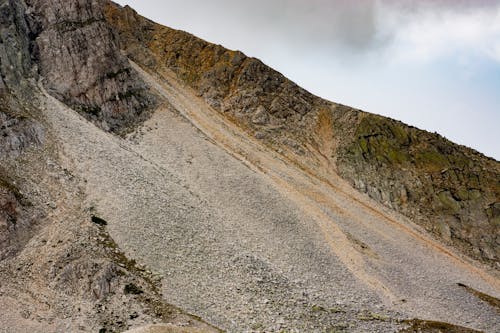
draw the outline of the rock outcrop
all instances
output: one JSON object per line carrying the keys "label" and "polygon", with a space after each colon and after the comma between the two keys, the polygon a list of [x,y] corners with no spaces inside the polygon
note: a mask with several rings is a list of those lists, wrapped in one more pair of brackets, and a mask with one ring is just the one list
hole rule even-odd
{"label": "rock outcrop", "polygon": [[26,6],[20,1],[10,1],[2,0],[0,4],[0,163],[0,207],[0,260],[14,256],[18,253],[33,235],[35,226],[39,223],[43,216],[43,212],[33,206],[29,199],[21,193],[22,181],[15,174],[15,170],[6,162],[14,160],[30,149],[37,149],[44,145],[45,137],[45,130],[37,117],[32,115],[37,107],[28,102],[33,83],[37,76],[36,69],[33,65],[32,58],[33,45],[30,39],[30,29],[25,17]]}
{"label": "rock outcrop", "polygon": [[354,124],[356,129],[353,136],[343,144],[338,153],[338,163],[339,173],[361,191],[368,193],[371,197],[389,207],[397,210],[410,217],[447,242],[453,244],[473,257],[483,260],[492,264],[497,263],[500,257],[500,217],[499,213],[500,203],[500,164],[495,160],[488,158],[469,148],[457,145],[436,134],[428,133],[387,118],[369,114],[362,114]]}
{"label": "rock outcrop", "polygon": [[27,78],[36,78],[36,66],[33,67],[32,56],[35,52],[32,40],[32,31],[26,18],[26,7],[22,1],[6,0],[0,1],[0,71],[1,75],[0,80],[0,93],[4,94],[16,87],[24,86],[28,86]]}
{"label": "rock outcrop", "polygon": [[31,147],[37,147],[42,146],[45,138],[45,132],[43,126],[31,116],[30,118],[30,113],[13,94],[0,93],[0,159],[19,156],[22,152]]}
{"label": "rock outcrop", "polygon": [[147,118],[147,112],[154,103],[154,97],[148,93],[145,86],[130,67],[126,58],[121,54],[113,32],[104,19],[102,7],[105,1],[89,1],[85,0],[75,1],[27,0],[29,18],[35,38],[34,42],[36,51],[34,55],[39,65],[40,73],[44,80],[44,86],[53,95],[105,129],[115,132],[119,132]]}
{"label": "rock outcrop", "polygon": [[14,184],[5,180],[5,172],[0,175],[0,261],[15,255],[24,247],[33,234],[33,229],[42,217],[36,210],[31,207],[31,203],[21,194]]}

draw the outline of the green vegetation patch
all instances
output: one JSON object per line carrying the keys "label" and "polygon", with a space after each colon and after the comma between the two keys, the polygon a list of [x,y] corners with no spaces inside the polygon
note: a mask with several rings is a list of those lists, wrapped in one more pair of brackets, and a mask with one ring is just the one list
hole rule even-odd
{"label": "green vegetation patch", "polygon": [[429,321],[417,319],[403,321],[411,326],[409,328],[401,330],[400,333],[454,333],[478,333],[481,331],[474,330],[469,328],[458,326],[443,322]]}
{"label": "green vegetation patch", "polygon": [[457,283],[457,285],[464,288],[469,292],[478,298],[487,303],[493,307],[499,312],[500,312],[500,299],[494,297],[474,289],[462,283]]}
{"label": "green vegetation patch", "polygon": [[411,142],[410,132],[401,124],[395,121],[375,115],[368,115],[363,118],[358,126],[356,133],[356,143],[349,149],[352,154],[357,155],[361,155],[368,159],[374,159],[380,162],[396,165],[400,165],[410,161],[410,157],[408,147]]}
{"label": "green vegetation patch", "polygon": [[368,321],[386,321],[390,320],[390,318],[384,315],[372,312],[364,312],[360,314],[359,313],[358,318],[359,320]]}
{"label": "green vegetation patch", "polygon": [[421,169],[431,172],[439,172],[453,164],[464,166],[469,162],[460,154],[455,154],[450,142],[438,135],[424,132],[394,120],[376,115],[368,114],[362,118],[357,128],[355,135],[355,143],[347,150],[354,155],[360,155],[369,160],[375,160],[382,163],[390,165],[398,166],[411,163]]}
{"label": "green vegetation patch", "polygon": [[447,156],[431,148],[429,148],[424,150],[416,152],[415,159],[417,166],[421,167],[430,171],[439,171],[449,166],[450,165]]}
{"label": "green vegetation patch", "polygon": [[438,194],[438,197],[441,203],[449,210],[455,213],[459,212],[461,208],[460,203],[455,200],[449,191],[443,191]]}

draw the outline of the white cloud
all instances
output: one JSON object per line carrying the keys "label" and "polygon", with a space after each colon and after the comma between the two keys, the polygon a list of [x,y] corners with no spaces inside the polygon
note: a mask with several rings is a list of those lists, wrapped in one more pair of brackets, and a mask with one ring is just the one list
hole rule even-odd
{"label": "white cloud", "polygon": [[425,63],[451,56],[461,60],[465,57],[485,57],[500,63],[500,3],[493,6],[463,7],[458,8],[438,6],[429,4],[414,7],[409,10],[389,2],[379,1],[377,21],[379,34],[392,36],[392,40],[385,54],[393,59],[401,61],[409,61]]}

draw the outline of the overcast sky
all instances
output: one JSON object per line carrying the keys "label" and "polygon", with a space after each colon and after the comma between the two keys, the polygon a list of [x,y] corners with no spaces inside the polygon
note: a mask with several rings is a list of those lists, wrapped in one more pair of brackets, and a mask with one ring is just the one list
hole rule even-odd
{"label": "overcast sky", "polygon": [[500,161],[500,1],[463,0],[273,0],[122,0],[117,2],[123,5],[128,4],[143,15],[167,26],[187,31],[207,40],[258,58],[313,93],[330,100],[394,118],[429,131],[436,131],[455,142],[472,147]]}

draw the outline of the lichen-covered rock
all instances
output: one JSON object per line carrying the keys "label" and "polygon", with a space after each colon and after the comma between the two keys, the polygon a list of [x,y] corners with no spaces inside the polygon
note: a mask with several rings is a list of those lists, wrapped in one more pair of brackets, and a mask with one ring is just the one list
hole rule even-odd
{"label": "lichen-covered rock", "polygon": [[[355,132],[351,137],[347,137],[338,153],[338,167],[340,174],[360,190],[366,192],[373,198],[417,221],[429,231],[460,248],[473,257],[493,263],[500,259],[500,247],[496,236],[500,233],[500,225],[495,220],[495,213],[488,215],[488,208],[500,203],[500,167],[499,163],[470,149],[453,143],[438,135],[407,126],[394,120],[374,115],[362,114],[354,124]],[[375,192],[386,193],[385,198]]]}
{"label": "lichen-covered rock", "polygon": [[70,1],[56,0],[28,0],[28,12],[36,39],[37,54],[40,72],[44,80],[44,85],[50,93],[105,129],[118,132],[145,119],[148,110],[154,102],[153,97],[147,92],[144,84],[130,67],[126,58],[121,54],[112,30],[104,19],[103,12],[103,0],[74,0]]}

